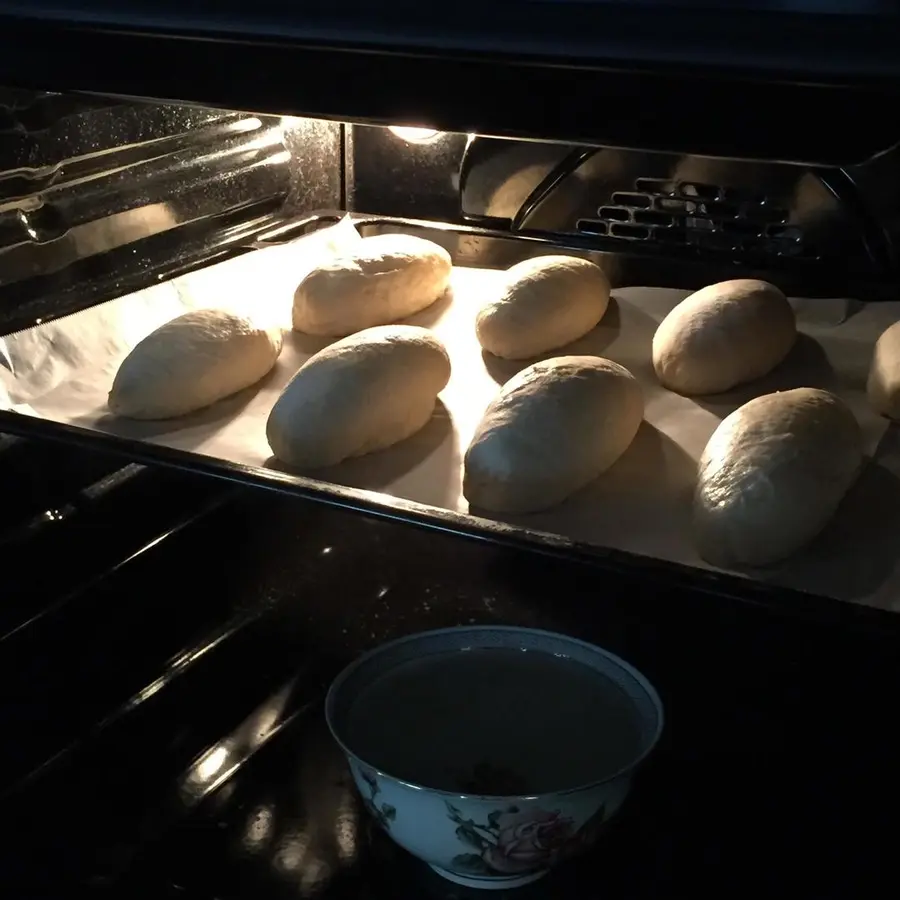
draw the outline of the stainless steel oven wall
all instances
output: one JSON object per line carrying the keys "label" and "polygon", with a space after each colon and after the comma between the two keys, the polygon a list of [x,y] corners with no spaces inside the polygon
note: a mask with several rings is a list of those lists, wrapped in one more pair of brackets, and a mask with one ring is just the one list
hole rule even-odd
{"label": "stainless steel oven wall", "polygon": [[812,295],[848,295],[870,300],[893,298],[897,293],[897,242],[900,225],[900,160],[896,151],[854,168],[815,168],[771,162],[719,159],[687,154],[664,153],[357,126],[349,126],[346,144],[348,208],[363,213],[438,220],[518,233],[558,236],[614,256],[617,281],[690,288],[712,281],[742,275],[767,277],[796,292]]}
{"label": "stainless steel oven wall", "polygon": [[468,140],[468,135],[406,128],[391,128],[349,124],[346,128],[345,158],[346,162],[346,204],[349,211],[407,218],[427,219],[451,223],[461,223],[459,195],[459,175]]}
{"label": "stainless steel oven wall", "polygon": [[341,195],[341,126],[337,123],[181,106],[59,94],[0,90],[0,333],[34,319],[63,314],[111,294],[135,288],[247,241],[254,233],[286,217],[340,205]]}

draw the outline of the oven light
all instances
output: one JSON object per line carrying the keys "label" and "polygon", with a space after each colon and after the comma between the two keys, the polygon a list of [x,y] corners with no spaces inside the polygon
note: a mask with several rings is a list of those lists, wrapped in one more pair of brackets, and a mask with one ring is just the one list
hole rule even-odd
{"label": "oven light", "polygon": [[426,143],[434,139],[442,133],[437,130],[419,127],[390,126],[389,129],[394,135],[410,143]]}

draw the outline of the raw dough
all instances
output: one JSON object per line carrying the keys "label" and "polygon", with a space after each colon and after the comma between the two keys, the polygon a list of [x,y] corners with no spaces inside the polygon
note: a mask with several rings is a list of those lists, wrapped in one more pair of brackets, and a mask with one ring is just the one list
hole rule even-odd
{"label": "raw dough", "polygon": [[528,513],[551,507],[594,480],[623,454],[634,438],[643,419],[643,394],[638,382],[627,369],[607,359],[583,356],[558,357],[529,366],[509,381],[486,410],[465,457],[464,494],[472,507],[503,513]]}
{"label": "raw dough", "polygon": [[653,365],[661,384],[672,391],[688,396],[718,393],[763,376],[784,360],[796,341],[796,325],[794,312],[782,292],[776,287],[763,281],[739,279],[708,286],[687,297],[672,310],[656,330],[652,346]]}
{"label": "raw dough", "polygon": [[132,419],[153,420],[174,418],[194,412],[258,382],[274,367],[283,346],[282,329],[264,329],[243,316],[220,310],[206,309],[188,312],[174,319],[152,332],[136,345],[120,365],[108,397],[108,408],[116,415]]}
{"label": "raw dough", "polygon": [[587,260],[571,256],[553,255],[526,260],[510,268],[498,298],[483,308],[476,317],[476,333],[482,348],[499,357],[509,359],[526,359],[563,346],[581,337],[597,325],[609,305],[610,283],[601,267]]}
{"label": "raw dough", "polygon": [[437,244],[415,236],[400,234],[385,234],[366,238],[357,243],[359,249],[351,254],[335,256],[319,265],[306,275],[296,290],[293,303],[293,328],[298,331],[322,336],[344,336],[371,327],[391,323],[420,311],[438,300],[449,286],[452,265],[449,253]]}
{"label": "raw dough", "polygon": [[310,469],[332,466],[347,458],[359,456],[391,446],[420,430],[431,419],[438,393],[448,384],[451,370],[448,354],[441,341],[425,328],[402,325],[373,327],[330,345],[307,361],[285,388],[272,409],[265,429],[272,452],[282,461],[299,468]]}
{"label": "raw dough", "polygon": [[845,402],[828,392],[808,387],[770,394],[751,400],[722,421],[710,439],[701,458],[693,512],[697,545],[702,556],[713,565],[767,565],[788,557],[815,538],[831,518],[859,472],[863,459],[861,430]]}
{"label": "raw dough", "polygon": [[900,419],[900,322],[897,322],[882,333],[876,342],[867,382],[867,393],[869,401],[875,411],[892,419]]}

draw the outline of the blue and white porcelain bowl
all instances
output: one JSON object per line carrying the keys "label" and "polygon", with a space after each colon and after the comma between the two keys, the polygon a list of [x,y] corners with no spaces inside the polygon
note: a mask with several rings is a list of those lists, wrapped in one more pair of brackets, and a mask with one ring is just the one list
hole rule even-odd
{"label": "blue and white porcelain bowl", "polygon": [[481,888],[507,888],[530,883],[595,840],[626,798],[634,771],[657,743],[663,726],[662,704],[652,685],[629,664],[602,649],[562,635],[530,629],[488,626],[454,628],[416,634],[381,646],[356,660],[335,679],[326,698],[326,717],[333,735],[344,752],[366,808],[395,842],[453,882]]}

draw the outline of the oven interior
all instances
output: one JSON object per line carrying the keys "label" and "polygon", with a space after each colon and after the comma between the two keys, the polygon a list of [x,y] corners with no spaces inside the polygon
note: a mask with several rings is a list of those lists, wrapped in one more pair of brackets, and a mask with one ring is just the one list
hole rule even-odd
{"label": "oven interior", "polygon": [[233,900],[249,897],[393,898],[401,894],[455,900],[463,894],[395,847],[367,818],[322,717],[323,689],[340,668],[365,649],[406,632],[477,622],[547,628],[592,640],[634,662],[659,688],[667,712],[667,733],[616,824],[596,851],[564,868],[523,897],[675,898],[690,888],[728,892],[796,890],[800,895],[837,898],[878,891],[893,878],[893,826],[898,790],[895,750],[887,736],[895,725],[896,632],[858,607],[759,606],[655,577],[467,540],[168,469],[138,466],[115,457],[35,440],[3,439],[0,470],[5,506],[2,630],[2,798],[9,827],[0,852],[0,885],[7,896]]}
{"label": "oven interior", "polygon": [[[561,239],[614,258],[612,281],[692,289],[722,278],[763,274],[806,296],[851,296],[860,300],[894,299],[900,229],[900,171],[896,148],[846,168],[487,137],[412,127],[383,127],[85,96],[7,90],[0,93],[0,135],[3,164],[0,203],[0,327],[5,334],[173,275],[242,249],[259,236],[325,210],[484,228],[503,234]],[[468,264],[490,266],[506,262],[496,244],[472,242],[466,249]]]}
{"label": "oven interior", "polygon": [[[639,568],[660,563],[673,576],[720,582],[724,574],[706,567],[689,540],[689,502],[697,461],[716,423],[751,397],[738,392],[682,405],[645,370],[660,307],[706,285],[738,277],[763,278],[797,299],[813,330],[757,393],[803,386],[830,388],[843,381],[848,401],[864,408],[867,449],[879,465],[870,467],[822,549],[768,575],[735,569],[749,591],[782,588],[891,609],[899,576],[892,536],[900,525],[889,512],[873,522],[871,504],[900,508],[900,456],[893,451],[893,433],[867,405],[863,384],[875,338],[897,316],[900,179],[897,147],[845,166],[762,159],[760,143],[727,157],[443,132],[421,126],[381,126],[83,95],[7,91],[2,98],[0,202],[0,391],[8,387],[1,425],[7,431],[115,447],[135,461],[170,464],[465,534],[573,550],[580,555],[623,553]],[[454,373],[435,421],[395,454],[312,474],[284,467],[265,444],[264,423],[282,382],[178,428],[130,429],[104,415],[113,346],[140,332],[173,285],[180,304],[201,296],[214,304],[235,300],[260,313],[298,281],[293,257],[275,255],[339,233],[348,220],[355,239],[390,233],[414,233],[444,247],[465,279],[442,301],[407,322],[431,328],[450,348]],[[613,357],[643,379],[647,417],[630,454],[596,494],[549,514],[526,517],[472,515],[460,487],[462,460],[479,412],[521,366],[480,352],[473,339],[475,305],[488,296],[490,279],[517,262],[561,249],[596,261],[611,281],[614,302],[598,328],[566,352]],[[323,344],[293,338],[278,365],[284,381]],[[631,505],[625,524],[596,510]]]}
{"label": "oven interior", "polygon": [[[519,896],[664,898],[691,889],[730,892],[794,889],[815,897],[861,896],[869,879],[894,879],[887,861],[898,786],[894,756],[885,734],[897,664],[892,615],[791,590],[783,607],[753,604],[727,580],[700,583],[648,566],[572,558],[429,530],[100,451],[25,434],[0,437],[4,600],[0,608],[2,803],[11,827],[0,866],[8,896],[81,896],[169,898],[463,896],[393,847],[368,824],[320,718],[322,688],[343,663],[375,643],[412,630],[475,622],[501,622],[569,631],[624,655],[660,687],[670,724],[663,745],[610,839],[592,855]],[[252,114],[161,103],[12,90],[0,94],[0,333],[8,335],[244,253],[267,236],[302,233],[353,212],[364,234],[409,229],[452,244],[456,258],[473,267],[508,267],[522,237],[590,251],[607,262],[614,288],[635,283],[688,291],[731,276],[766,277],[799,296],[878,304],[897,296],[900,170],[895,150],[846,168],[587,146]]]}

